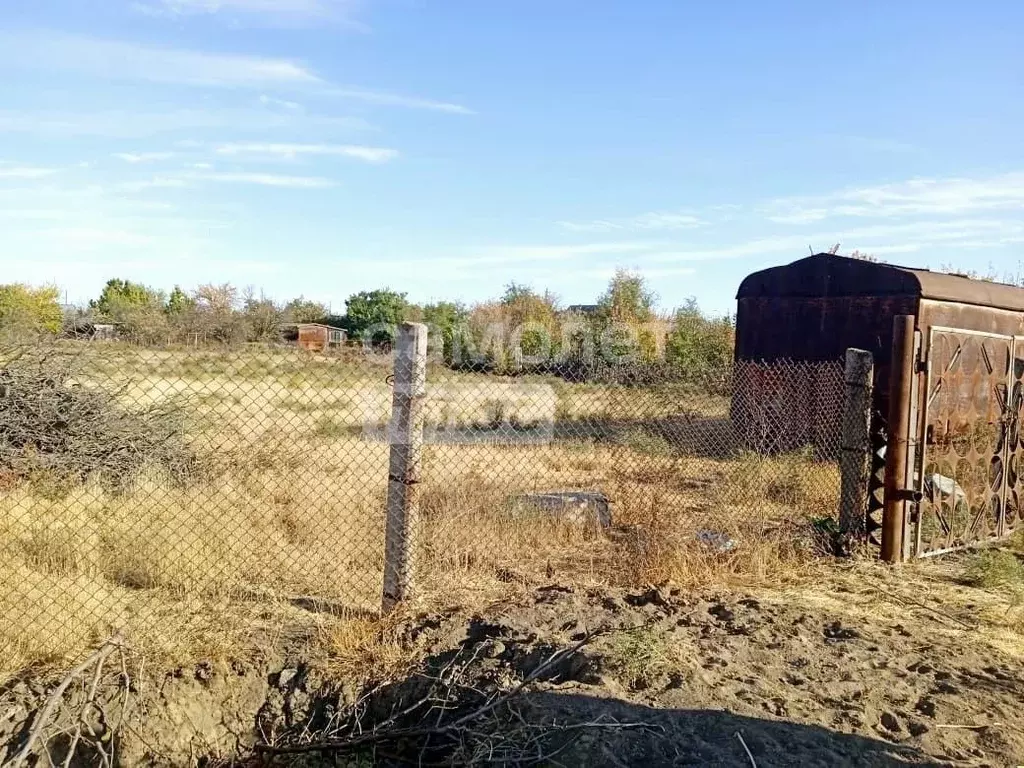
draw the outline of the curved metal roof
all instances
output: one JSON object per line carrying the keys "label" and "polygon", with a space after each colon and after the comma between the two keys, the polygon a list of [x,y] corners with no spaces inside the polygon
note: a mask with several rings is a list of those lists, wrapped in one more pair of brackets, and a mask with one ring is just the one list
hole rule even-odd
{"label": "curved metal roof", "polygon": [[740,284],[737,299],[760,297],[793,297],[816,298],[851,296],[914,296],[919,298],[962,303],[1024,312],[1024,288],[1006,284],[968,278],[964,276],[865,261],[824,253],[803,258],[790,264],[771,268],[751,274]]}

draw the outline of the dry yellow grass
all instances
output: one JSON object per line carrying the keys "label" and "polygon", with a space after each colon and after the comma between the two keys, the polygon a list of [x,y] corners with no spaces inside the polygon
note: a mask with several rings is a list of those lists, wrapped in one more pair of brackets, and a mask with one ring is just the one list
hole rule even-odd
{"label": "dry yellow grass", "polygon": [[[121,626],[139,649],[177,660],[197,654],[237,654],[291,626],[312,628],[332,646],[341,665],[383,652],[387,632],[376,623],[352,624],[352,617],[376,611],[381,588],[388,447],[375,431],[389,413],[388,366],[376,362],[333,361],[292,353],[252,355],[154,352],[100,346],[78,383],[116,388],[126,406],[172,398],[189,413],[188,442],[204,457],[208,472],[193,484],[176,484],[156,470],[144,472],[119,496],[93,481],[52,499],[38,486],[19,484],[0,492],[0,679],[31,665],[64,663]],[[713,397],[683,405],[656,393],[534,379],[505,380],[437,371],[426,403],[428,425],[477,430],[475,442],[427,446],[421,492],[423,560],[416,606],[485,603],[549,578],[595,584],[673,581],[689,585],[725,580],[775,579],[798,572],[810,553],[784,521],[831,514],[839,491],[836,468],[800,456],[727,458],[727,403]],[[521,493],[569,488],[602,490],[614,503],[616,534],[517,511],[510,500]],[[700,529],[719,531],[738,543],[735,550],[721,553],[696,540]],[[509,430],[534,425],[553,428],[540,443],[508,443]],[[679,413],[688,418],[656,426]]]}

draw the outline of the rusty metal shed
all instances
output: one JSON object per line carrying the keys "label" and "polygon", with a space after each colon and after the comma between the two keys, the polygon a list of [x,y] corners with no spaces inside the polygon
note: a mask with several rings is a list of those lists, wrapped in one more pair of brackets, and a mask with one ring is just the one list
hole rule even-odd
{"label": "rusty metal shed", "polygon": [[737,294],[736,353],[737,361],[774,361],[788,359],[807,361],[839,360],[847,348],[856,347],[873,352],[876,363],[876,402],[885,414],[894,319],[898,315],[913,315],[922,334],[922,356],[928,356],[929,329],[942,327],[1009,336],[1024,336],[1024,288],[960,276],[867,261],[829,254],[816,254],[791,263],[750,274],[742,283]]}
{"label": "rusty metal shed", "polygon": [[[1024,288],[952,275],[819,253],[792,263],[751,274],[742,284],[737,295],[736,362],[787,361],[823,362],[839,360],[847,348],[858,347],[873,352],[875,367],[873,452],[884,444],[882,425],[888,437],[883,556],[892,559],[927,556],[1006,538],[1020,525],[1024,501]],[[829,398],[828,390],[813,382],[786,387],[763,375],[742,393],[741,402],[781,404],[818,428],[816,404]],[[876,528],[877,488],[873,484],[868,523],[869,532]],[[749,419],[750,408],[734,409],[734,419],[741,428]]]}
{"label": "rusty metal shed", "polygon": [[298,323],[286,329],[285,338],[291,341],[295,341],[299,347],[311,351],[318,352],[343,346],[347,338],[345,330],[331,325],[320,323]]}

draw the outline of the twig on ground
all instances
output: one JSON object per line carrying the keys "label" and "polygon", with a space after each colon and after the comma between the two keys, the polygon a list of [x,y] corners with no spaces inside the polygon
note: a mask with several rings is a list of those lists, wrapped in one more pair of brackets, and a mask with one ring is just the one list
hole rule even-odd
{"label": "twig on ground", "polygon": [[[344,738],[333,737],[310,743],[278,746],[267,744],[256,746],[256,752],[262,755],[291,755],[359,749],[403,741],[424,740],[418,762],[426,766],[425,753],[435,738],[457,739],[464,748],[467,735],[477,739],[476,748],[488,750],[487,761],[502,763],[517,762],[495,756],[495,750],[501,748],[507,739],[495,741],[495,735],[473,728],[503,706],[507,706],[561,662],[577,653],[597,638],[615,632],[632,630],[628,628],[603,628],[591,631],[581,640],[552,654],[534,669],[517,685],[509,691],[496,691],[484,697],[483,703],[449,723],[443,723],[443,714],[449,709],[453,687],[458,684],[459,673],[465,672],[478,657],[479,649],[475,650],[471,658],[457,667],[454,661],[446,666],[439,679],[434,679],[435,686],[426,694],[366,733],[361,732],[359,722],[350,726],[356,732]],[[655,727],[648,724],[603,723],[599,721],[571,726],[527,726],[549,733],[575,734],[590,729],[623,730]],[[388,729],[403,717],[425,708],[428,716],[436,709],[440,710],[438,719],[432,726]],[[527,760],[531,764],[542,762],[551,755],[540,754]],[[527,747],[539,746],[540,735],[527,740]],[[435,695],[437,683],[446,688],[440,695]]]}
{"label": "twig on ground", "polygon": [[102,675],[105,658],[100,658],[97,662],[90,690],[86,701],[83,705],[76,723],[74,736],[73,737],[63,764],[63,768],[70,768],[73,759],[82,736],[83,728],[85,724],[85,719],[91,706],[93,705],[97,691]]}
{"label": "twig on ground", "polygon": [[966,725],[952,724],[946,725],[940,724],[935,726],[936,729],[941,730],[962,730],[979,731],[986,730],[990,728],[997,728],[1006,727],[1003,723],[991,723],[990,724],[978,725]]}
{"label": "twig on ground", "polygon": [[[128,671],[128,666],[124,646],[120,645],[118,649],[120,668],[120,681],[124,691],[117,723],[114,727],[111,734],[111,751],[110,758],[112,764],[116,758],[116,736],[121,732],[129,716],[129,707],[133,681]],[[144,668],[144,659],[139,669],[139,678],[141,679]]]}
{"label": "twig on ground", "polygon": [[967,623],[948,613],[908,597],[890,594],[888,596],[905,605],[917,607],[929,612],[941,618],[944,618],[957,624],[967,630],[976,630],[978,626]]}
{"label": "twig on ground", "polygon": [[758,765],[751,751],[745,741],[741,733],[737,732],[735,735],[743,748],[751,764],[752,768],[758,768]]}
{"label": "twig on ground", "polygon": [[106,641],[98,649],[79,665],[72,669],[52,693],[45,706],[36,719],[24,746],[21,751],[11,764],[11,768],[23,768],[27,761],[35,745],[40,739],[46,726],[50,720],[67,690],[75,679],[79,677],[93,665],[100,665],[112,653],[123,644],[123,640],[120,635],[116,635]]}

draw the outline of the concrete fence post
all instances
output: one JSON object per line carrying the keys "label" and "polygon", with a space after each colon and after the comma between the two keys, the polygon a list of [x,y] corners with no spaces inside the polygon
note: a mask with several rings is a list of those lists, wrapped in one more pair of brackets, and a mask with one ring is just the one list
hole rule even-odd
{"label": "concrete fence post", "polygon": [[871,352],[852,348],[846,352],[844,384],[844,402],[840,464],[841,475],[840,532],[844,540],[848,542],[865,534],[869,491],[871,447],[870,433],[873,399],[874,358]]}
{"label": "concrete fence post", "polygon": [[382,602],[382,612],[387,615],[398,603],[407,599],[414,593],[419,540],[418,485],[420,481],[423,438],[423,401],[426,391],[426,372],[428,329],[426,325],[417,323],[402,323],[399,328],[394,357],[394,385],[392,418],[387,431],[390,447],[386,521],[384,576]]}

